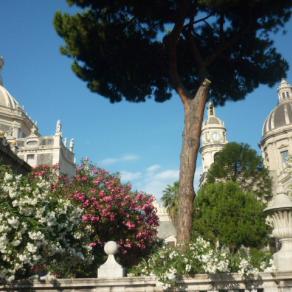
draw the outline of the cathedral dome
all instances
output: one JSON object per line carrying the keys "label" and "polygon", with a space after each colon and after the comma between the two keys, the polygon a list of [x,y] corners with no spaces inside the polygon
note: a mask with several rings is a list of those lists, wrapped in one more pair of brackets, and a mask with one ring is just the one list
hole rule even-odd
{"label": "cathedral dome", "polygon": [[5,107],[12,109],[16,109],[19,105],[18,103],[12,95],[1,85],[0,86],[0,106]]}
{"label": "cathedral dome", "polygon": [[263,136],[267,135],[269,132],[281,129],[282,128],[292,125],[292,87],[287,81],[283,79],[280,84],[278,91],[279,103],[272,111],[269,115],[264,124],[263,129]]}

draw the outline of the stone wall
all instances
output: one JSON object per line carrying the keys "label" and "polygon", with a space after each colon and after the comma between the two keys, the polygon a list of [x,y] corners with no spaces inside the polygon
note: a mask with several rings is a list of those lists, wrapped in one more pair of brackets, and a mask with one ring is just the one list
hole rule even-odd
{"label": "stone wall", "polygon": [[246,291],[259,292],[292,292],[292,272],[287,273],[262,273],[249,277],[245,281],[240,274],[221,274],[213,275],[199,274],[192,278],[184,279],[180,284],[180,288],[167,290],[163,289],[162,285],[153,277],[134,277],[114,278],[104,279],[100,278],[80,279],[60,279],[43,282],[37,281],[22,283],[12,286],[0,286],[0,291],[47,291],[60,291],[113,292],[151,292],[174,291],[183,291],[196,292],[200,291],[204,292],[228,292],[242,292]]}

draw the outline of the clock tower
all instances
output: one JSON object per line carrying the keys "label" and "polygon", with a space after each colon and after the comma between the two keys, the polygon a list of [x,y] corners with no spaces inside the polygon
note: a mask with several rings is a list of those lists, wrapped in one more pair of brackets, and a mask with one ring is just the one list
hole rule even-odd
{"label": "clock tower", "polygon": [[208,108],[207,119],[203,123],[201,135],[201,146],[200,150],[202,157],[202,161],[203,171],[201,179],[200,184],[204,183],[206,179],[206,175],[210,167],[214,161],[216,153],[223,149],[224,145],[228,142],[226,136],[226,129],[224,126],[224,122],[219,119],[216,115],[214,106],[211,102],[208,104]]}

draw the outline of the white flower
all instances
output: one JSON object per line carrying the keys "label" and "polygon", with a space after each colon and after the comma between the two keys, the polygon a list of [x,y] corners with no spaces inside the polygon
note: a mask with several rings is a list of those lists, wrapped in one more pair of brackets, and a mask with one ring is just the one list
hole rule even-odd
{"label": "white flower", "polygon": [[17,246],[22,242],[20,240],[14,240],[14,242],[13,240],[11,244],[15,247]]}
{"label": "white flower", "polygon": [[16,217],[12,217],[7,220],[9,225],[10,225],[14,228],[16,229],[18,227],[19,223],[18,219]]}
{"label": "white flower", "polygon": [[190,272],[191,268],[192,268],[190,264],[187,264],[185,267],[186,272]]}
{"label": "white flower", "polygon": [[29,256],[26,254],[22,254],[18,255],[19,260],[24,263],[28,263],[29,261]]}
{"label": "white flower", "polygon": [[44,234],[39,231],[35,232],[28,232],[29,238],[33,240],[43,240],[44,238]]}
{"label": "white flower", "polygon": [[172,259],[178,254],[174,251],[173,251],[169,254],[169,258]]}
{"label": "white flower", "polygon": [[75,240],[76,239],[80,239],[82,237],[82,233],[80,232],[75,232],[74,235]]}
{"label": "white flower", "polygon": [[14,277],[16,276],[12,275],[7,278],[8,282],[10,282],[14,280],[16,278]]}
{"label": "white flower", "polygon": [[172,268],[170,269],[169,270],[167,274],[166,273],[166,278],[171,281],[175,280],[176,276],[176,271],[177,273],[176,269]]}
{"label": "white flower", "polygon": [[26,249],[31,253],[35,253],[37,250],[37,246],[34,245],[30,243],[27,243]]}
{"label": "white flower", "polygon": [[14,176],[6,172],[4,176],[4,182],[6,182],[12,179],[13,177]]}

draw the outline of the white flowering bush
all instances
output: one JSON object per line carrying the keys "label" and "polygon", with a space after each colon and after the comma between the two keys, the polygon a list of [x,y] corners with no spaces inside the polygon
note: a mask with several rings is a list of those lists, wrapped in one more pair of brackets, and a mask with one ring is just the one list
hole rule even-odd
{"label": "white flowering bush", "polygon": [[269,253],[257,251],[256,256],[252,253],[245,249],[241,249],[235,254],[231,254],[228,248],[221,247],[214,247],[202,238],[198,237],[183,250],[175,247],[170,247],[164,246],[149,258],[143,261],[132,269],[131,273],[136,276],[143,275],[154,275],[167,287],[175,286],[178,280],[186,276],[192,276],[198,273],[206,273],[210,274],[221,273],[238,272],[243,275],[247,275],[259,272],[265,270],[270,264],[271,257]]}
{"label": "white flowering bush", "polygon": [[90,261],[90,252],[88,247],[84,246],[86,230],[82,232],[80,221],[82,214],[82,210],[74,205],[67,199],[57,195],[52,192],[52,184],[40,176],[29,176],[15,175],[10,172],[3,172],[2,170],[0,180],[0,272],[0,276],[2,280],[10,281],[14,279],[26,278],[33,274],[50,272],[62,276],[70,276],[77,265],[85,261]]}

